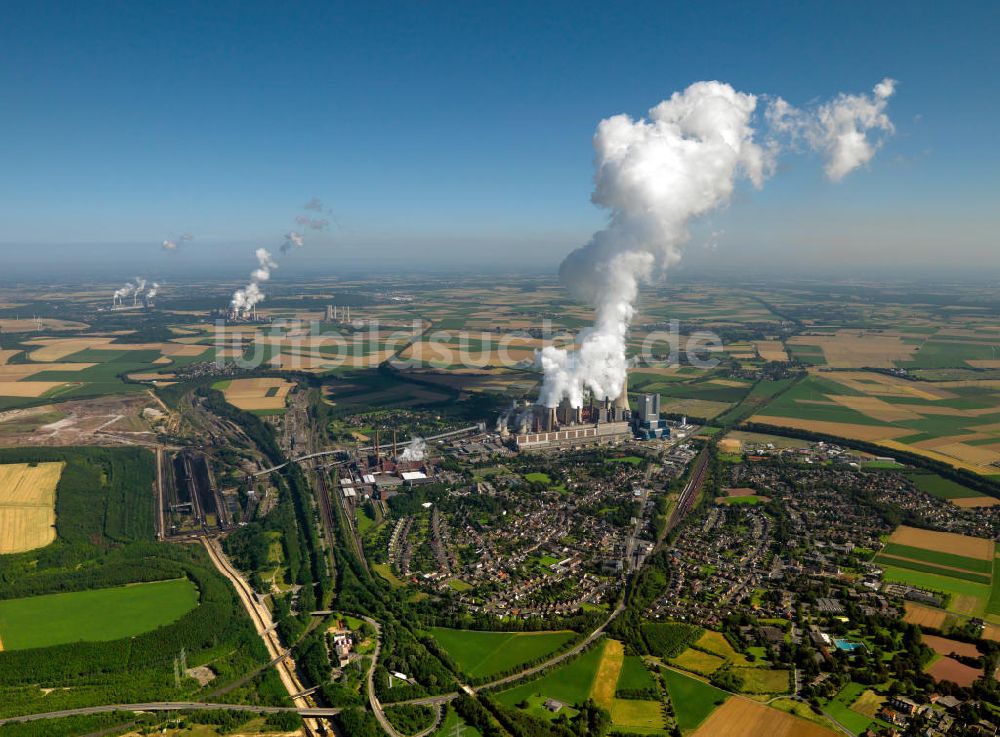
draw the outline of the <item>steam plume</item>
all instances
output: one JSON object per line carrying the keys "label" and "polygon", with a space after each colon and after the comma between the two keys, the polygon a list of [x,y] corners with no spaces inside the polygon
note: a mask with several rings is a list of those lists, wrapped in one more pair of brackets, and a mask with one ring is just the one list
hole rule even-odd
{"label": "steam plume", "polygon": [[231,310],[239,315],[245,315],[258,303],[266,297],[260,287],[260,283],[269,280],[271,270],[278,267],[273,260],[270,252],[263,248],[259,248],[254,252],[258,262],[258,268],[251,273],[251,280],[245,288],[236,290],[233,295],[231,301]]}
{"label": "steam plume", "polygon": [[295,247],[302,247],[304,244],[304,237],[293,230],[285,235],[284,240],[280,247],[281,253],[286,254]]}
{"label": "steam plume", "polygon": [[427,449],[427,445],[423,438],[415,436],[399,456],[399,461],[421,461],[426,457]]}
{"label": "steam plume", "polygon": [[893,129],[883,109],[895,86],[888,78],[875,87],[874,96],[842,95],[813,111],[799,111],[778,98],[766,116],[772,130],[765,146],[754,142],[757,98],[719,82],[698,82],[650,109],[648,120],[619,115],[601,121],[594,138],[596,174],[592,202],[610,211],[608,226],[567,257],[560,267],[560,279],[574,297],[587,301],[596,308],[595,325],[578,336],[579,350],[575,353],[549,346],[537,356],[544,375],[539,402],[553,408],[565,396],[575,408],[581,406],[587,388],[599,399],[620,395],[627,371],[626,339],[640,285],[653,280],[679,261],[692,220],[728,204],[738,180],[745,179],[758,189],[772,172],[780,148],[779,137],[801,139],[827,156],[826,174],[835,181],[871,159],[880,144],[867,142],[866,133],[873,129],[888,134]]}
{"label": "steam plume", "polygon": [[160,286],[158,283],[154,282],[151,287],[148,291],[146,296],[147,300],[152,300],[157,294]]}
{"label": "steam plume", "polygon": [[174,239],[167,239],[161,242],[161,249],[168,251],[176,251],[181,243],[192,240],[193,236],[189,233],[184,233]]}
{"label": "steam plume", "polygon": [[324,218],[314,218],[304,215],[300,215],[295,218],[297,224],[303,227],[314,230],[321,231],[326,230],[329,226],[329,220]]}
{"label": "steam plume", "polygon": [[[885,111],[890,97],[894,94],[896,81],[886,77],[873,88],[872,95],[839,94],[835,99],[812,110],[802,110],[795,108],[779,97],[770,105],[766,118],[774,131],[790,135],[793,139],[802,139],[812,148],[826,156],[824,171],[830,180],[838,181],[853,170],[869,162],[883,143],[885,136],[894,133],[894,127]],[[872,131],[883,134],[870,141],[867,134]]]}

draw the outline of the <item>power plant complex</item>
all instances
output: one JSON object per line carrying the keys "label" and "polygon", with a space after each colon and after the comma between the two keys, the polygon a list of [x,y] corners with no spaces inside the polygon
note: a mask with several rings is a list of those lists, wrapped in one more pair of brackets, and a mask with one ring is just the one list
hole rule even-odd
{"label": "power plant complex", "polygon": [[629,405],[626,381],[618,398],[598,400],[592,395],[586,406],[572,407],[569,400],[564,398],[557,407],[549,407],[536,403],[513,404],[510,410],[498,420],[498,430],[518,451],[580,447],[599,444],[616,444],[634,437],[642,439],[665,438],[670,435],[666,420],[660,419],[660,396],[656,394],[641,394],[638,412],[633,413]]}

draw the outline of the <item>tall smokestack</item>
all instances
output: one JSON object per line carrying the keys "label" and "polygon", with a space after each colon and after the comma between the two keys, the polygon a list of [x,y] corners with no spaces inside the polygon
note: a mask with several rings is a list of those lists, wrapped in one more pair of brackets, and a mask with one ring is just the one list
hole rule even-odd
{"label": "tall smokestack", "polygon": [[397,433],[394,427],[392,438],[392,456],[394,460],[398,457],[397,452]]}
{"label": "tall smokestack", "polygon": [[377,459],[380,458],[379,430],[376,427],[375,434],[375,454]]}

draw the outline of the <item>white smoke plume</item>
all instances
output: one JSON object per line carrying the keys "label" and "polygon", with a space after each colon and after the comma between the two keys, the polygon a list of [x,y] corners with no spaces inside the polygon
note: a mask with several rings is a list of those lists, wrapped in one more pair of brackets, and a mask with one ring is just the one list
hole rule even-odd
{"label": "white smoke plume", "polygon": [[305,241],[303,236],[295,231],[291,231],[285,235],[284,240],[280,247],[281,254],[286,254],[294,248],[304,246]]}
{"label": "white smoke plume", "polygon": [[263,248],[259,248],[254,252],[258,262],[258,268],[251,273],[251,280],[245,288],[236,290],[231,299],[231,310],[239,315],[244,316],[258,303],[266,297],[260,287],[260,283],[270,279],[271,270],[277,268],[277,264],[273,260],[270,252]]}
{"label": "white smoke plume", "polygon": [[592,202],[610,211],[608,226],[594,235],[589,243],[571,253],[560,266],[560,279],[573,296],[595,306],[595,325],[578,335],[579,350],[575,353],[549,346],[537,355],[544,375],[539,402],[553,408],[565,396],[575,408],[581,406],[587,389],[599,399],[618,397],[627,372],[626,339],[640,285],[661,276],[681,258],[681,247],[690,239],[689,226],[694,219],[728,204],[738,180],[745,179],[758,189],[773,171],[780,145],[777,136],[800,138],[827,156],[827,176],[836,180],[871,159],[879,143],[868,143],[865,133],[873,128],[888,134],[892,129],[883,108],[895,85],[888,78],[875,88],[875,97],[842,95],[812,112],[797,111],[778,97],[767,116],[773,130],[764,146],[754,142],[757,97],[720,82],[697,82],[649,110],[649,118],[636,120],[622,114],[601,121],[594,137],[596,174]]}
{"label": "white smoke plume", "polygon": [[[894,132],[894,127],[886,112],[889,98],[894,94],[896,81],[886,77],[874,87],[871,94],[840,94],[833,100],[810,110],[800,110],[790,105],[780,97],[772,102],[767,112],[768,123],[775,132],[789,135],[795,140],[801,139],[826,157],[825,172],[830,181],[838,181],[855,169],[869,162],[884,142],[885,137]],[[877,135],[869,141],[870,131]]]}
{"label": "white smoke plume", "polygon": [[399,456],[399,461],[422,461],[426,457],[427,451],[427,444],[423,438],[415,436],[410,442]]}
{"label": "white smoke plume", "polygon": [[151,287],[148,291],[146,296],[147,300],[151,300],[155,298],[158,292],[160,286],[158,283],[154,282]]}
{"label": "white smoke plume", "polygon": [[192,240],[193,236],[189,233],[185,233],[173,239],[167,239],[162,241],[161,246],[162,249],[170,252],[176,251],[183,242]]}
{"label": "white smoke plume", "polygon": [[124,286],[114,291],[113,296],[113,301],[119,301],[132,294],[133,290],[135,289],[135,285],[128,281]]}

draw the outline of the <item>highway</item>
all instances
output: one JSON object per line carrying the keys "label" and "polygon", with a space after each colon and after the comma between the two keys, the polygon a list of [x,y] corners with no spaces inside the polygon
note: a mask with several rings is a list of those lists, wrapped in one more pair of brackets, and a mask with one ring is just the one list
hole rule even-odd
{"label": "highway", "polygon": [[182,701],[180,702],[154,702],[131,704],[102,705],[11,717],[0,718],[0,726],[9,724],[119,711],[126,712],[152,712],[202,710],[224,710],[262,713],[295,712],[306,718],[332,717],[340,712],[340,708],[304,708],[197,702]]}
{"label": "highway", "polygon": [[[312,708],[305,696],[299,695],[306,690],[299,680],[288,654],[283,648],[276,632],[269,610],[257,600],[255,592],[232,565],[219,547],[217,541],[203,536],[201,540],[217,569],[232,583],[240,599],[251,618],[258,633],[264,642],[272,661],[276,662],[278,674],[287,692],[298,710]],[[309,735],[322,733],[315,720],[306,719],[306,730]]]}

